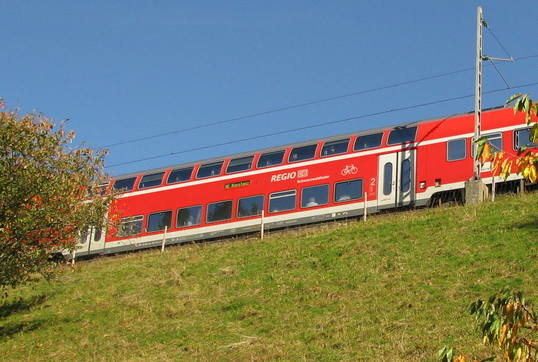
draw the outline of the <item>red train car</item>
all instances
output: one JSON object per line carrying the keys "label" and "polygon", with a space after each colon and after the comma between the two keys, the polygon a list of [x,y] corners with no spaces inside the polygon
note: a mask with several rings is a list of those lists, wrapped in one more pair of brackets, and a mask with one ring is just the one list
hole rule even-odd
{"label": "red train car", "polygon": [[[120,176],[110,182],[110,187],[122,192],[114,202],[110,213],[120,217],[117,228],[102,232],[96,229],[83,236],[77,250],[77,255],[109,253],[159,246],[165,237],[167,245],[249,232],[260,230],[262,211],[264,227],[268,229],[362,215],[366,208],[369,214],[385,209],[412,205],[423,206],[445,195],[462,192],[465,182],[473,176],[472,142],[474,122],[473,112],[452,116],[426,120],[238,154]],[[495,148],[513,153],[521,146],[529,144],[529,132],[522,115],[515,114],[511,108],[498,108],[482,112],[482,134],[487,136]],[[482,175],[486,183],[491,183],[491,174],[485,164]],[[519,179],[513,173],[508,180]]]}

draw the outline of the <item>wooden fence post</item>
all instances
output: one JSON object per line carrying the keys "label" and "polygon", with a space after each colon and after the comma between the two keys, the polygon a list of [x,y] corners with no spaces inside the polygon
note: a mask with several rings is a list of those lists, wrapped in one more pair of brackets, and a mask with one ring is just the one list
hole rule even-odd
{"label": "wooden fence post", "polygon": [[261,213],[261,224],[260,235],[262,241],[264,238],[264,210],[262,210]]}
{"label": "wooden fence post", "polygon": [[168,226],[165,226],[165,228],[162,241],[161,249],[161,253],[165,252],[164,251],[166,241],[166,237]]}
{"label": "wooden fence post", "polygon": [[492,178],[492,202],[496,201],[495,200],[495,191],[496,193],[495,186],[496,186],[495,181],[495,175],[493,175]]}
{"label": "wooden fence post", "polygon": [[367,194],[365,191],[364,196],[364,205],[363,220],[366,221],[367,219],[367,203],[368,201]]}

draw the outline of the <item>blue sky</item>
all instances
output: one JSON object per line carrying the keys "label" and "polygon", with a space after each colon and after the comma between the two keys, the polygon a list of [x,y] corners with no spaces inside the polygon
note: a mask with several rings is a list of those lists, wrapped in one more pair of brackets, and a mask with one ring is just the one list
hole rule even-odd
{"label": "blue sky", "polygon": [[[178,130],[293,105],[474,67],[476,7],[482,5],[490,28],[513,58],[535,56],[512,63],[497,63],[498,68],[511,86],[537,82],[538,51],[536,47],[538,2],[521,0],[480,2],[467,0],[437,1],[171,1],[0,1],[3,32],[0,92],[8,108],[18,107],[23,112],[35,109],[57,120],[70,119],[68,126],[77,132],[77,140],[95,148],[137,138]],[[108,172],[114,175],[316,138],[472,110],[475,101],[471,98],[356,119],[345,122],[210,148],[201,148],[230,141],[470,94],[474,93],[474,70],[429,80],[343,98],[306,107],[223,123],[219,125],[111,147],[107,158]],[[501,105],[510,94],[522,91],[538,97],[538,85],[485,95],[484,107]],[[492,66],[485,67],[485,91],[505,88],[505,84]],[[485,54],[500,57],[508,56],[487,30],[485,34]],[[182,151],[189,151],[147,161],[118,165],[142,158]]]}

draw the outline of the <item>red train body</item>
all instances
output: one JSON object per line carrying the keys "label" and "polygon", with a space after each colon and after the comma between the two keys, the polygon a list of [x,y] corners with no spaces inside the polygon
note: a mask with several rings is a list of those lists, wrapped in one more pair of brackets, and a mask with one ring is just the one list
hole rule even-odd
{"label": "red train body", "polygon": [[[361,215],[367,209],[369,214],[383,209],[414,205],[427,205],[434,198],[445,193],[463,190],[465,181],[471,179],[473,171],[472,145],[474,114],[469,113],[332,137],[170,167],[151,170],[141,173],[124,175],[110,182],[110,186],[123,191],[114,202],[110,214],[119,217],[118,227],[103,233],[96,229],[83,237],[77,249],[77,255],[107,253],[158,246],[165,237],[167,244],[187,242],[260,230],[262,211],[264,226],[267,229]],[[491,144],[512,154],[520,146],[528,143],[528,130],[522,115],[516,114],[510,108],[500,108],[482,112],[482,134],[490,136]],[[482,175],[485,183],[491,183],[491,175],[486,164]],[[514,180],[519,177],[513,173],[509,179]]]}

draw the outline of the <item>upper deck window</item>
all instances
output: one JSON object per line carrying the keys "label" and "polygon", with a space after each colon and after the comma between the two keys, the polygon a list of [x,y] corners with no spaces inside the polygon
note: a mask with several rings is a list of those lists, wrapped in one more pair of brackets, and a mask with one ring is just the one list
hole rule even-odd
{"label": "upper deck window", "polygon": [[459,139],[455,140],[452,140],[447,142],[447,161],[451,161],[462,160],[466,158],[466,139]]}
{"label": "upper deck window", "polygon": [[338,140],[336,141],[326,142],[323,147],[321,153],[322,157],[339,154],[347,152],[349,141],[349,137],[348,139]]}
{"label": "upper deck window", "polygon": [[214,163],[201,165],[197,173],[197,178],[205,178],[220,175],[221,169],[223,162],[224,161],[222,161]]}
{"label": "upper deck window", "polygon": [[268,167],[282,164],[283,160],[284,152],[286,151],[283,150],[279,151],[267,153],[262,154],[259,159],[257,165],[258,168]]}
{"label": "upper deck window", "polygon": [[133,177],[129,178],[118,180],[114,183],[114,190],[118,191],[123,192],[129,191],[133,189],[136,177]]}
{"label": "upper deck window", "polygon": [[317,148],[317,144],[313,144],[313,145],[304,146],[300,147],[293,148],[293,149],[290,154],[288,162],[292,163],[293,162],[297,162],[314,158],[316,149]]}
{"label": "upper deck window", "polygon": [[189,168],[185,168],[172,170],[168,177],[167,182],[167,184],[171,184],[181,182],[188,181],[191,177],[193,169],[193,167],[187,167]]}
{"label": "upper deck window", "polygon": [[484,134],[482,135],[488,138],[488,142],[493,148],[493,152],[497,152],[502,151],[502,133],[496,133],[492,134]]}
{"label": "upper deck window", "polygon": [[234,159],[232,159],[229,163],[226,170],[226,173],[232,173],[249,170],[252,166],[253,156],[249,156],[247,157],[240,158]]}
{"label": "upper deck window", "polygon": [[147,188],[160,185],[164,174],[164,171],[159,173],[144,175],[142,178],[139,185],[139,189]]}
{"label": "upper deck window", "polygon": [[378,133],[366,135],[362,135],[358,136],[355,142],[354,147],[354,151],[364,150],[381,146],[381,144],[383,133],[381,132],[382,133]]}
{"label": "upper deck window", "polygon": [[413,142],[415,140],[417,127],[399,127],[392,130],[389,135],[387,145],[393,145],[403,143]]}

